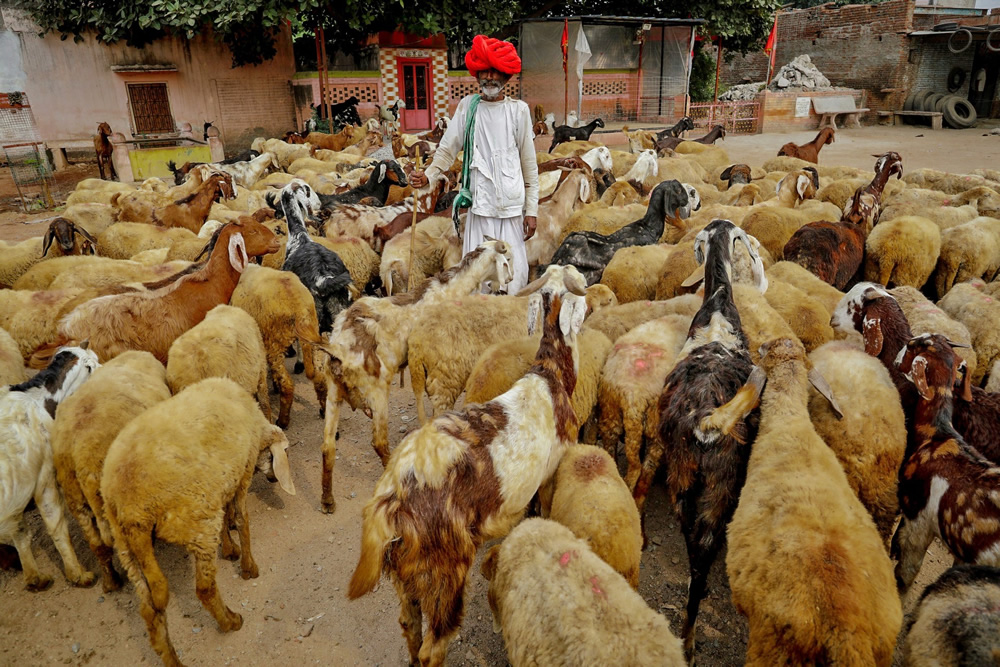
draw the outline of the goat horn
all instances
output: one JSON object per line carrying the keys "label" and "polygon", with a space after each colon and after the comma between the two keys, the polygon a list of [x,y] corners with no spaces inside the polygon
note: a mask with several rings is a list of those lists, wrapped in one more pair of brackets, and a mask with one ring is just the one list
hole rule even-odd
{"label": "goat horn", "polygon": [[563,275],[563,283],[567,290],[578,296],[586,296],[586,284],[582,283],[578,274],[565,271]]}
{"label": "goat horn", "polygon": [[523,288],[517,294],[517,296],[527,296],[539,290],[547,281],[549,277],[547,274],[544,274]]}

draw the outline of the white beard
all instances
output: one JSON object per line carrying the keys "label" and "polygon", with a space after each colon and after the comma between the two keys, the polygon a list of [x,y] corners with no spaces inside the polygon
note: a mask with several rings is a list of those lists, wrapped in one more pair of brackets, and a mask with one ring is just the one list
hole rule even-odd
{"label": "white beard", "polygon": [[491,81],[486,82],[480,82],[479,84],[481,92],[483,98],[489,100],[498,98],[501,94],[503,87],[501,84]]}

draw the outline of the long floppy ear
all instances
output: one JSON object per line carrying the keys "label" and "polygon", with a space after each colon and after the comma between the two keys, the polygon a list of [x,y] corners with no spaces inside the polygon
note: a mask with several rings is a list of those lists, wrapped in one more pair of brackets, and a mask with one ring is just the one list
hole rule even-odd
{"label": "long floppy ear", "polygon": [[963,360],[958,364],[957,372],[961,374],[962,377],[960,391],[960,397],[967,402],[971,402],[973,398],[971,390],[971,375],[969,372],[967,362]]}
{"label": "long floppy ear", "polygon": [[836,400],[831,387],[821,373],[815,367],[808,372],[808,378],[811,384],[817,391],[821,395],[827,400],[838,420],[843,418],[843,413]]}
{"label": "long floppy ear", "polygon": [[378,184],[384,181],[386,174],[386,165],[383,163],[379,165],[377,180]]}
{"label": "long floppy ear", "polygon": [[236,232],[230,236],[228,247],[229,260],[232,266],[237,272],[242,273],[248,263],[248,257],[245,246],[245,242],[242,233]]}
{"label": "long floppy ear", "polygon": [[705,266],[703,262],[681,283],[681,287],[687,288],[696,285],[705,279]]}
{"label": "long floppy ear", "polygon": [[44,257],[47,253],[47,252],[55,238],[55,232],[54,227],[50,226],[47,231],[44,237],[43,246],[42,250],[41,257]]}
{"label": "long floppy ear", "polygon": [[808,188],[811,184],[811,178],[803,174],[801,174],[797,177],[796,184],[796,190],[801,200],[805,198],[805,194]]}
{"label": "long floppy ear", "polygon": [[279,430],[277,430],[269,447],[272,457],[272,469],[282,489],[290,495],[295,495],[296,491],[294,485],[291,475],[286,451],[289,443],[286,436]]}
{"label": "long floppy ear", "polygon": [[910,377],[918,392],[921,397],[926,400],[931,400],[933,393],[928,385],[926,377],[926,371],[927,361],[922,355],[918,355],[913,360],[911,366]]}
{"label": "long floppy ear", "polygon": [[80,226],[73,224],[74,232],[79,234],[93,245],[96,250],[97,244],[97,239],[93,236],[85,229]]}
{"label": "long floppy ear", "polygon": [[863,318],[863,328],[862,333],[865,344],[865,352],[872,356],[877,356],[881,353],[883,346],[883,337],[880,324],[880,318],[876,317],[869,318],[867,315]]}
{"label": "long floppy ear", "polygon": [[768,286],[768,280],[765,274],[763,263],[757,251],[750,242],[750,238],[742,229],[734,228],[737,230],[736,239],[742,242],[746,249],[751,261],[751,265],[752,275],[756,286],[761,294],[766,293]]}
{"label": "long floppy ear", "polygon": [[588,202],[590,195],[590,187],[589,182],[587,178],[581,178],[580,181],[579,191],[579,195],[580,201],[584,203]]}
{"label": "long floppy ear", "polygon": [[564,336],[576,335],[580,330],[585,317],[587,307],[585,298],[570,294],[564,294],[559,316],[560,328]]}
{"label": "long floppy ear", "polygon": [[534,335],[538,325],[539,314],[541,310],[542,302],[542,295],[538,292],[534,292],[529,296],[528,321],[528,336]]}

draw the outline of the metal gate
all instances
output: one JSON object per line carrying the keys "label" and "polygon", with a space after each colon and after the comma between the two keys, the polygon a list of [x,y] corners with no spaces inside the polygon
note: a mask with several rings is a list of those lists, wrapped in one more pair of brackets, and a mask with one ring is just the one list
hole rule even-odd
{"label": "metal gate", "polygon": [[696,128],[710,129],[716,125],[723,125],[728,134],[757,134],[760,130],[760,103],[755,101],[742,101],[738,102],[702,103],[690,104],[689,115],[694,122]]}
{"label": "metal gate", "polygon": [[[31,208],[40,205],[45,208],[53,208],[54,202],[51,193],[53,178],[52,171],[45,153],[44,145],[40,142],[29,103],[25,94],[21,92],[0,94],[0,148],[4,162],[9,169],[13,181],[18,192],[18,205],[25,213]],[[28,191],[28,187],[38,187],[38,195],[33,195]]]}
{"label": "metal gate", "polygon": [[127,87],[129,100],[135,126],[134,134],[143,134],[171,133],[175,131],[174,121],[171,113],[166,83],[151,83],[133,84],[129,83]]}

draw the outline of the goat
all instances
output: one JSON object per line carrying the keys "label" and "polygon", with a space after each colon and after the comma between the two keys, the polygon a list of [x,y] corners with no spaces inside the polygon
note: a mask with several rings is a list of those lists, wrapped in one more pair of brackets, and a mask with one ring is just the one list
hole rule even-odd
{"label": "goat", "polygon": [[552,152],[555,148],[559,144],[575,140],[589,141],[591,135],[597,127],[605,127],[604,121],[600,118],[597,118],[586,125],[579,127],[572,127],[568,125],[557,126],[553,133],[553,139],[548,152]]}
{"label": "goat", "polygon": [[587,175],[590,167],[564,172],[565,178],[549,198],[539,203],[538,227],[535,234],[524,243],[529,265],[546,264],[551,261],[553,253],[556,249],[559,233],[573,211],[578,207],[578,203],[586,203],[590,197],[590,187]]}
{"label": "goat", "polygon": [[675,150],[678,145],[684,141],[691,141],[708,145],[712,145],[719,139],[725,139],[726,133],[724,126],[720,125],[715,125],[707,134],[701,137],[689,140],[678,137],[668,136],[656,141],[656,149],[661,156],[669,153],[666,152]]}
{"label": "goat", "polygon": [[377,117],[380,119],[383,125],[383,134],[387,134],[391,130],[398,129],[399,121],[399,115],[400,109],[405,108],[406,104],[398,97],[392,106],[375,104]]}
{"label": "goat", "polygon": [[[361,552],[347,595],[354,600],[374,589],[384,569],[392,577],[401,601],[401,627],[408,644],[411,663],[436,667],[444,664],[449,642],[459,628],[463,611],[463,590],[478,547],[485,541],[504,536],[517,522],[541,485],[552,478],[564,449],[576,441],[578,425],[569,399],[576,382],[576,339],[586,311],[583,278],[573,267],[551,267],[544,276],[526,287],[520,294],[530,293],[529,336],[534,330],[538,310],[542,309],[543,332],[534,366],[507,392],[491,402],[440,416],[406,437],[394,453],[363,512]],[[429,635],[422,639],[422,614],[428,614]]]}
{"label": "goat", "polygon": [[749,184],[752,179],[750,166],[745,164],[740,163],[729,166],[720,174],[720,180],[727,181],[727,187],[730,188],[737,184]]}
{"label": "goat", "polygon": [[682,132],[695,129],[693,119],[689,116],[684,116],[673,126],[656,133],[656,139],[664,139],[668,137],[679,138]]}
{"label": "goat", "polygon": [[[195,169],[224,172],[231,175],[235,180],[236,184],[250,189],[264,174],[269,168],[280,169],[277,156],[273,153],[264,150],[258,157],[246,162],[238,162],[231,164],[215,163],[203,165]],[[203,173],[203,179],[207,179],[207,174]]]}
{"label": "goat", "polygon": [[[118,180],[118,176],[112,159],[113,147],[108,137],[113,133],[108,122],[101,122],[98,126],[98,134],[93,137],[93,142],[97,159],[98,166],[101,180],[105,180],[109,176],[111,180]],[[105,175],[105,166],[108,170],[108,176]]]}
{"label": "goat", "polygon": [[418,139],[422,141],[436,144],[440,142],[449,124],[449,118],[446,116],[441,116],[435,121],[435,125],[432,129],[417,136]]}
{"label": "goat", "polygon": [[[59,342],[89,339],[91,347],[101,360],[105,361],[128,349],[148,350],[162,363],[166,363],[169,348],[176,337],[202,320],[207,312],[220,303],[228,303],[239,277],[249,258],[277,251],[279,247],[277,239],[269,229],[247,215],[218,229],[212,241],[209,259],[199,270],[186,274],[164,287],[148,291],[109,295],[84,302],[63,318],[58,327]],[[45,348],[50,346],[43,346],[33,360],[36,365],[44,356]]]}
{"label": "goat", "polygon": [[353,143],[353,134],[354,126],[347,124],[336,134],[330,133],[310,132],[307,137],[303,137],[294,133],[289,133],[294,140],[285,139],[290,143],[303,143],[307,142],[313,145],[318,149],[323,149],[335,151],[341,151]]}
{"label": "goat", "polygon": [[63,348],[54,356],[47,368],[25,382],[12,386],[0,396],[0,477],[4,482],[0,487],[0,544],[11,544],[15,546],[23,568],[26,587],[31,591],[45,590],[52,582],[52,578],[40,573],[33,557],[30,534],[25,528],[22,516],[32,498],[62,559],[67,579],[76,586],[90,586],[96,582],[95,574],[82,569],[70,541],[65,517],[66,507],[54,473],[50,436],[57,405],[81,386],[100,365],[95,354],[83,343],[78,347]]}
{"label": "goat", "polygon": [[314,300],[321,334],[331,331],[336,316],[349,305],[350,299],[349,287],[352,283],[350,274],[338,255],[310,238],[304,223],[303,216],[314,204],[315,196],[311,188],[302,181],[295,179],[281,191],[280,204],[288,223],[288,236],[285,259],[281,269],[294,273],[309,290]]}
{"label": "goat", "polygon": [[332,512],[334,507],[331,485],[340,410],[345,401],[354,409],[361,407],[373,422],[373,448],[385,466],[389,460],[388,429],[388,406],[390,385],[394,377],[408,362],[408,339],[414,323],[427,307],[443,301],[467,295],[476,290],[488,279],[496,289],[512,280],[510,246],[505,242],[487,238],[486,242],[465,256],[458,265],[438,274],[412,291],[383,299],[361,298],[338,317],[323,349],[332,358],[327,366],[328,388],[323,448],[323,511]]}
{"label": "goat", "polygon": [[1000,566],[1000,466],[985,458],[965,441],[952,424],[953,387],[959,385],[966,400],[971,400],[970,381],[947,339],[939,334],[924,334],[908,341],[894,361],[899,373],[912,384],[918,397],[909,428],[914,447],[900,470],[899,497],[903,517],[892,541],[891,554],[897,558],[896,577],[900,589],[905,591],[918,573],[926,551],[934,537],[938,537],[958,561],[980,565]]}
{"label": "goat", "polygon": [[[82,227],[63,217],[57,217],[49,225],[43,239],[42,257],[46,256],[51,246],[54,255],[60,254],[64,256],[75,255],[96,255],[97,239]],[[78,244],[77,236],[81,237]]]}
{"label": "goat", "polygon": [[685,538],[691,575],[685,618],[681,635],[687,658],[693,660],[695,644],[695,620],[706,589],[708,573],[724,541],[726,526],[735,510],[745,478],[750,445],[756,434],[759,416],[755,411],[763,385],[761,372],[754,373],[747,342],[733,298],[730,280],[732,251],[737,241],[744,243],[752,260],[755,280],[762,293],[766,288],[763,265],[745,232],[726,220],[714,220],[695,237],[696,261],[705,264],[704,301],[691,324],[686,342],[666,382],[658,404],[660,419],[659,436],[650,444],[633,496],[642,515],[646,496],[668,444],[671,455],[666,460],[668,490]]}
{"label": "goat", "polygon": [[835,129],[826,127],[821,129],[815,138],[810,142],[802,145],[798,145],[792,142],[788,142],[779,149],[777,155],[792,157],[816,164],[818,164],[818,155],[821,149],[824,145],[834,143],[835,137]]}
{"label": "goat", "polygon": [[362,123],[356,107],[361,102],[357,97],[353,95],[342,102],[335,104],[330,107],[331,122],[330,129],[331,132],[336,132],[344,126],[351,125],[359,127]]}
{"label": "goat", "polygon": [[567,236],[552,256],[552,263],[576,266],[586,277],[588,284],[599,283],[604,270],[616,251],[624,247],[657,243],[664,232],[665,219],[669,216],[673,225],[683,228],[680,220],[689,216],[691,203],[688,192],[682,184],[674,179],[658,184],[651,194],[649,206],[644,217],[629,224],[607,236],[587,231],[575,232]]}
{"label": "goat", "polygon": [[[908,439],[906,457],[910,457],[917,444],[913,437],[912,418],[916,411],[917,394],[913,384],[906,379],[895,364],[896,358],[913,336],[909,323],[895,298],[881,286],[870,283],[858,283],[840,300],[831,319],[831,325],[841,332],[855,330],[862,334],[867,353],[880,359],[889,372],[899,393],[907,423]],[[969,399],[963,391],[953,405],[952,424],[965,441],[993,463],[1000,465],[1000,444],[995,436],[1000,430],[1000,394],[987,392],[978,386],[970,386]]]}
{"label": "goat", "polygon": [[163,207],[153,209],[150,222],[163,227],[181,227],[197,234],[209,216],[213,204],[223,198],[230,199],[235,196],[232,176],[226,173],[214,172],[206,178],[196,191],[185,197]]}
{"label": "goat", "polygon": [[865,244],[869,233],[878,220],[881,207],[882,191],[893,173],[900,179],[902,174],[902,162],[898,153],[889,152],[879,157],[875,167],[876,173],[870,185],[857,189],[839,222],[816,221],[808,223],[795,232],[784,247],[784,259],[799,264],[839,290],[843,290],[861,278],[863,273]]}
{"label": "goat", "polygon": [[[171,160],[167,162],[167,166],[173,175],[175,185],[182,185],[191,170],[206,163],[196,162],[186,162],[178,168],[175,162]],[[260,156],[261,153],[253,149],[249,149],[234,156],[223,160],[216,164],[227,165],[250,161]]]}
{"label": "goat", "polygon": [[376,163],[370,173],[366,182],[343,193],[328,195],[319,194],[321,212],[328,212],[342,204],[358,204],[363,197],[374,197],[379,200],[380,205],[385,205],[391,186],[406,187],[408,183],[406,176],[399,164],[394,160],[387,159]]}

